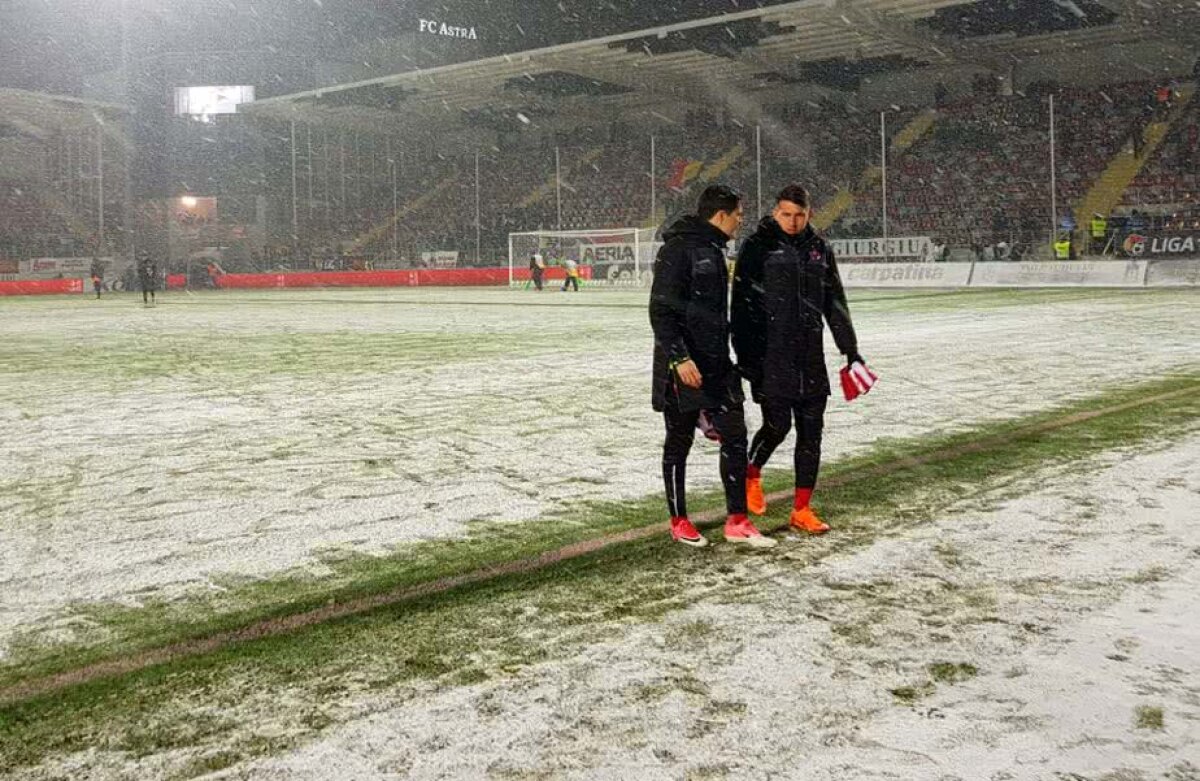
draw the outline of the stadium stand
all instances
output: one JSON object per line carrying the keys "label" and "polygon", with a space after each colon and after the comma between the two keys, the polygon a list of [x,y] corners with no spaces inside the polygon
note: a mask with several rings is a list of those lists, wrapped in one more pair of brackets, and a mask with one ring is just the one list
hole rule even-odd
{"label": "stadium stand", "polygon": [[1200,105],[1194,102],[1189,104],[1164,141],[1158,153],[1151,157],[1125,192],[1121,204],[1125,212],[1136,208],[1158,214],[1193,211],[1200,207]]}
{"label": "stadium stand", "polygon": [[0,257],[19,260],[41,256],[89,255],[98,249],[102,239],[107,251],[124,248],[124,174],[126,139],[118,122],[99,120],[118,114],[112,106],[0,88],[0,194]]}
{"label": "stadium stand", "polygon": [[[562,222],[555,218],[553,147],[492,153],[481,161],[482,241],[489,259],[499,255],[509,230],[645,226],[686,209],[700,186],[716,176],[755,197],[754,128],[730,116],[727,123],[695,123],[685,132],[656,135],[658,215],[650,215],[649,134],[626,138],[627,128],[617,128],[603,144],[563,145],[559,150],[562,172]],[[1046,236],[1050,209],[1047,176],[1047,107],[1044,90],[1024,95],[970,97],[946,104],[933,118],[930,129],[889,161],[889,216],[892,234],[932,235],[955,248],[977,251],[998,241],[1029,249]],[[840,190],[853,193],[853,203],[828,230],[830,236],[873,236],[880,231],[878,165],[878,114],[802,104],[782,108],[778,119],[763,132],[763,173],[766,198],[784,182],[809,182],[818,204],[829,204]],[[1056,90],[1059,208],[1064,215],[1082,197],[1111,158],[1145,127],[1147,96],[1153,96],[1154,83],[1138,81],[1091,90]],[[419,247],[457,249],[473,256],[473,160],[442,160],[411,177],[399,242],[409,254]],[[1190,204],[1196,197],[1195,150],[1196,112],[1191,108],[1127,192],[1127,204]],[[390,196],[351,211],[346,223],[358,229],[390,216]],[[888,126],[892,144],[903,129],[928,106],[889,111]]]}
{"label": "stadium stand", "polygon": [[[507,236],[514,231],[656,226],[689,208],[702,185],[718,179],[743,190],[753,220],[781,185],[798,180],[811,188],[818,211],[816,223],[832,237],[875,237],[883,234],[879,110],[886,112],[888,234],[927,235],[961,253],[980,253],[999,242],[1035,255],[1046,252],[1051,229],[1047,96],[1056,98],[1057,212],[1080,228],[1092,207],[1114,217],[1136,208],[1151,219],[1187,220],[1198,200],[1196,105],[1188,101],[1194,84],[1167,84],[1167,71],[1182,79],[1185,42],[1176,41],[1150,6],[1118,10],[1087,0],[1066,6],[1023,0],[954,0],[908,5],[862,0],[835,14],[821,8],[761,7],[687,23],[408,71],[262,98],[229,117],[172,120],[164,133],[157,198],[215,198],[216,218],[200,220],[168,203],[153,207],[108,196],[103,223],[109,244],[125,238],[117,222],[124,211],[168,223],[172,263],[230,249],[221,262],[232,270],[415,266],[431,251],[456,251],[459,263],[493,265],[507,261]],[[0,251],[9,256],[85,249],[100,218],[84,131],[61,115],[33,134],[51,162],[36,172],[4,177]],[[1038,61],[1068,51],[1102,67],[1112,43],[1166,52],[1153,68],[1115,72],[1105,85],[1081,69],[1055,83],[1062,69]],[[0,124],[0,146],[23,129]],[[1185,9],[1182,20],[1200,18],[1200,11]]]}

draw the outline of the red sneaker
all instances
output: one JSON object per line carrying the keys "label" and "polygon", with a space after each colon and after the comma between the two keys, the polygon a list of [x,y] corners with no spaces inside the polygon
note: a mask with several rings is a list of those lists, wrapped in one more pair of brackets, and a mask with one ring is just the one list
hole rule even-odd
{"label": "red sneaker", "polygon": [[702,535],[698,531],[688,518],[684,517],[680,518],[672,518],[670,522],[670,530],[673,540],[694,547],[705,547],[708,543],[707,539]]}
{"label": "red sneaker", "polygon": [[729,516],[724,528],[724,535],[727,542],[735,544],[742,544],[752,548],[771,548],[776,546],[776,540],[763,536],[759,530],[754,526],[746,516]]}

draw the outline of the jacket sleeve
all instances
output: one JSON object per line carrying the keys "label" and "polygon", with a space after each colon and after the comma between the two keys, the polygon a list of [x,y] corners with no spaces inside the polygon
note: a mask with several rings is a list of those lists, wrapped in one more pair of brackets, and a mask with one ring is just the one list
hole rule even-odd
{"label": "jacket sleeve", "polygon": [[662,350],[672,365],[689,359],[689,353],[684,336],[686,332],[686,313],[690,290],[690,266],[682,244],[675,242],[669,242],[660,249],[656,260],[650,298],[649,315],[656,345]]}
{"label": "jacket sleeve", "polygon": [[744,376],[753,381],[761,381],[767,338],[767,315],[763,282],[765,256],[763,243],[751,239],[744,244],[737,260],[733,284],[731,308],[731,337],[738,364]]}
{"label": "jacket sleeve", "polygon": [[832,333],[838,350],[849,358],[857,356],[858,352],[857,341],[849,310],[848,303],[832,249],[827,249],[828,258],[827,285],[824,315]]}

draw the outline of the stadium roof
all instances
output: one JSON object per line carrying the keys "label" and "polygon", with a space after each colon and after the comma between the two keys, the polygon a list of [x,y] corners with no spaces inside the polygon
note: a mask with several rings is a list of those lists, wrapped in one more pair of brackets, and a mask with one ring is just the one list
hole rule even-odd
{"label": "stadium roof", "polygon": [[95,127],[98,123],[116,119],[128,110],[124,107],[110,103],[82,99],[66,96],[45,94],[16,89],[0,89],[0,137],[11,135],[27,135],[41,138],[62,127]]}
{"label": "stadium roof", "polygon": [[888,72],[970,67],[1004,73],[1014,64],[1040,56],[1152,41],[1195,51],[1200,10],[1197,5],[1171,2],[1146,4],[1133,0],[802,0],[788,3],[423,70],[416,70],[260,100],[248,107],[251,114],[297,120],[376,124],[393,131],[529,122],[529,117],[562,113],[603,116],[618,107],[670,104],[715,105],[777,101],[782,85],[850,94],[864,77]]}

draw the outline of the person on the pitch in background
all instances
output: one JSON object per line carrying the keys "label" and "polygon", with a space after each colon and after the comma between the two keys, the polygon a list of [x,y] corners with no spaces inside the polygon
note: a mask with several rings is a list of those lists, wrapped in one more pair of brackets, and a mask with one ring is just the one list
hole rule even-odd
{"label": "person on the pitch in background", "polygon": [[820,464],[823,418],[830,389],[823,348],[823,326],[827,321],[837,346],[862,384],[857,392],[865,392],[874,381],[860,356],[845,293],[832,250],[810,225],[810,198],[805,188],[792,184],[779,193],[772,215],[764,217],[739,254],[733,287],[731,333],[740,373],[750,381],[753,400],[761,405],[763,424],[751,442],[746,489],[749,511],[761,516],[767,509],[761,481],[761,469],[789,433],[794,415],[797,431],[794,459],[795,477],[794,507],[790,517],[790,527],[812,534],[822,534],[830,529],[809,507]]}
{"label": "person on the pitch in background", "polygon": [[535,287],[536,291],[542,291],[543,287],[543,278],[545,267],[542,257],[539,253],[534,253],[531,257],[529,265],[531,279]]}
{"label": "person on the pitch in background", "polygon": [[103,265],[98,257],[93,256],[90,271],[90,275],[96,299],[100,300],[103,284]]}
{"label": "person on the pitch in background", "polygon": [[580,274],[577,263],[574,259],[567,257],[564,262],[565,272],[564,283],[562,287],[563,292],[567,291],[569,287],[573,287],[575,292],[579,292],[579,278]]}
{"label": "person on the pitch in background", "polygon": [[703,190],[696,214],[683,217],[663,232],[664,244],[657,254],[649,310],[654,339],[652,407],[664,415],[666,434],[663,450],[662,468],[673,539],[691,546],[705,546],[707,541],[689,520],[686,505],[686,463],[700,414],[704,411],[720,437],[720,472],[725,492],[727,515],[724,534],[727,541],[757,547],[772,547],[776,541],[762,536],[746,515],[745,475],[747,438],[741,382],[729,355],[728,286],[725,247],[741,226],[743,215],[740,194],[728,187],[714,184]]}
{"label": "person on the pitch in background", "polygon": [[155,291],[158,273],[156,264],[149,252],[143,250],[138,253],[137,260],[137,271],[139,282],[143,295],[143,303],[147,306],[155,304]]}

